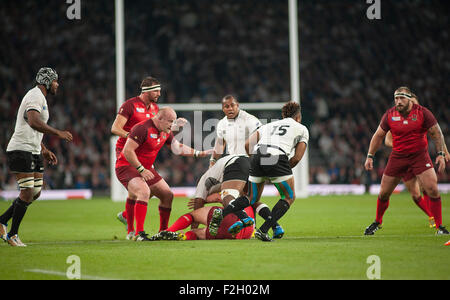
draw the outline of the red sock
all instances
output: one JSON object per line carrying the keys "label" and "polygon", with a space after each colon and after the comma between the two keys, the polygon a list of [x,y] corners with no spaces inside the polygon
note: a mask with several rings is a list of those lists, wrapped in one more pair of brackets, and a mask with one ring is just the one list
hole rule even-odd
{"label": "red sock", "polygon": [[187,240],[197,240],[197,236],[193,231],[189,231],[185,233],[186,239]]}
{"label": "red sock", "polygon": [[432,215],[429,208],[429,204],[427,200],[423,197],[419,197],[421,198],[417,201],[418,202],[414,201],[418,207],[422,209],[428,217],[432,217]]}
{"label": "red sock", "polygon": [[133,231],[134,231],[134,215],[135,205],[136,201],[129,198],[127,198],[126,204],[126,208],[124,212],[122,213],[123,217],[127,219],[127,232],[129,233]]}
{"label": "red sock", "polygon": [[168,231],[175,232],[186,228],[192,224],[193,220],[192,214],[188,213],[178,218],[180,219],[176,220],[174,224],[167,229]]}
{"label": "red sock", "polygon": [[144,224],[146,216],[147,211],[148,203],[143,201],[137,200],[135,205],[135,209],[134,213],[136,222],[136,236],[139,232],[144,231]]}
{"label": "red sock", "polygon": [[171,208],[167,208],[159,206],[160,224],[160,228],[159,230],[160,232],[167,229],[168,227],[169,220],[171,211]]}
{"label": "red sock", "polygon": [[433,216],[435,221],[436,227],[437,228],[442,225],[442,210],[441,197],[435,198],[431,198],[430,196],[430,209],[431,213]]}
{"label": "red sock", "polygon": [[389,200],[385,201],[381,201],[379,197],[377,200],[377,204],[376,219],[375,219],[378,223],[382,224],[382,222],[383,216],[385,212],[389,205]]}

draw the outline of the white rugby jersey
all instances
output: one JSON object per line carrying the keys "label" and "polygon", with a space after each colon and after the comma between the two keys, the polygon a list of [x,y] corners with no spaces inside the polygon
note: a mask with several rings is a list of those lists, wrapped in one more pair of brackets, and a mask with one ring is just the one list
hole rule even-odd
{"label": "white rugby jersey", "polygon": [[205,183],[207,178],[212,177],[221,182],[223,181],[223,173],[226,167],[234,162],[241,155],[228,155],[217,160],[215,164],[203,174],[198,183],[196,189],[195,193],[194,198],[206,199],[208,195],[208,191],[206,189]]}
{"label": "white rugby jersey", "polygon": [[278,155],[285,154],[289,156],[299,142],[309,143],[309,130],[303,125],[291,118],[285,118],[281,120],[272,122],[262,126],[258,130],[260,138],[255,148],[257,149],[260,145],[271,145],[276,146],[283,150],[284,153],[276,148],[268,147],[267,151],[274,155]]}
{"label": "white rugby jersey", "polygon": [[258,128],[262,125],[258,118],[246,112],[247,111],[240,110],[237,117],[234,119],[228,119],[226,116],[218,122],[217,127],[216,133],[218,138],[222,138],[226,143],[228,154],[235,155],[243,155],[247,156],[245,149],[245,142],[252,133]]}
{"label": "white rugby jersey", "polygon": [[46,99],[41,90],[37,86],[29,91],[23,98],[18,110],[14,132],[7,146],[7,151],[21,150],[22,151],[32,152],[32,154],[41,154],[41,143],[44,134],[30,127],[26,120],[27,116],[26,113],[30,110],[37,110],[40,114],[40,119],[45,123],[47,123],[49,118],[49,113]]}

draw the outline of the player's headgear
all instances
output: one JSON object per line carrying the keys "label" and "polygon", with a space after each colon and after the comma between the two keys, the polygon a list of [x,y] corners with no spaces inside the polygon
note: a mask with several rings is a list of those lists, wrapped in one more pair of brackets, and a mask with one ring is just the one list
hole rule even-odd
{"label": "player's headgear", "polygon": [[46,86],[46,87],[49,91],[52,82],[55,80],[58,80],[58,75],[54,69],[47,67],[42,67],[38,72],[36,76],[36,81],[38,84]]}

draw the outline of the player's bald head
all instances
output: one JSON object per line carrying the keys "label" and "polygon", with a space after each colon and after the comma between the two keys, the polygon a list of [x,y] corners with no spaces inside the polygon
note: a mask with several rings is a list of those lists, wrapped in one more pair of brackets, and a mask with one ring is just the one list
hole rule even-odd
{"label": "player's bald head", "polygon": [[177,116],[176,113],[173,108],[169,107],[164,107],[160,109],[157,114],[157,117],[167,119],[176,119]]}

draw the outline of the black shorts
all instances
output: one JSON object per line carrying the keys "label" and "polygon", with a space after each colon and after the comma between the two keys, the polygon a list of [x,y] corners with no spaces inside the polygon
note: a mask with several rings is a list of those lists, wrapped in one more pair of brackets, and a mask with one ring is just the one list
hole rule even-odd
{"label": "black shorts", "polygon": [[44,173],[44,163],[43,158],[41,154],[37,155],[31,153],[26,151],[19,151],[17,150],[15,151],[6,152],[7,159],[7,163],[10,170],[15,173]]}
{"label": "black shorts", "polygon": [[257,154],[252,155],[250,163],[250,176],[257,177],[281,177],[291,175],[293,174],[290,166],[288,157],[285,155],[274,155],[257,153]]}
{"label": "black shorts", "polygon": [[225,167],[223,177],[223,182],[232,180],[236,180],[247,181],[248,179],[250,166],[250,162],[249,158],[244,156],[240,156],[233,162]]}

